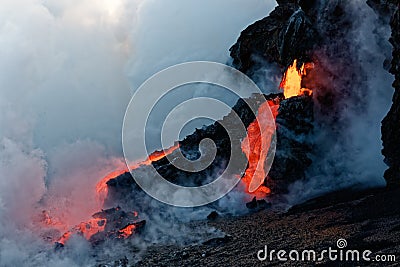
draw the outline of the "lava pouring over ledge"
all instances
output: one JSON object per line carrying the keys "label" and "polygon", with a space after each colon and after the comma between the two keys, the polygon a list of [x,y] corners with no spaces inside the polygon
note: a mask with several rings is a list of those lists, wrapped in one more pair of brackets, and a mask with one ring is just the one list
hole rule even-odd
{"label": "lava pouring over ledge", "polygon": [[268,187],[262,185],[257,188],[254,184],[258,185],[262,184],[267,175],[265,169],[265,164],[270,147],[272,136],[275,130],[274,124],[269,121],[268,110],[270,108],[275,120],[280,105],[271,100],[268,100],[259,107],[257,116],[255,121],[251,123],[247,129],[247,135],[243,141],[241,147],[247,158],[249,163],[244,176],[243,175],[242,181],[246,186],[247,193],[254,195],[259,198],[263,198],[268,195],[271,191]]}
{"label": "lava pouring over ledge", "polygon": [[[271,140],[274,129],[275,126],[270,123],[267,116],[268,108],[270,108],[275,120],[279,112],[280,101],[268,100],[260,106],[255,121],[251,123],[247,129],[247,136],[242,142],[242,150],[245,154],[249,162],[249,164],[242,181],[246,186],[246,192],[260,198],[265,197],[272,192],[269,188],[262,184],[264,180],[267,179],[267,174],[265,170],[265,165],[270,147]],[[303,64],[299,70],[297,68],[297,60],[294,60],[293,64],[289,66],[280,84],[280,87],[283,91],[285,99],[303,95],[312,95],[312,90],[306,88],[302,88],[302,80],[305,75],[307,75],[307,70],[314,67],[312,63]],[[258,188],[254,187],[260,184],[261,184]]]}
{"label": "lava pouring over ledge", "polygon": [[[265,169],[265,165],[275,129],[275,125],[269,120],[268,109],[271,109],[274,119],[279,115],[279,110],[281,98],[276,99],[268,100],[260,105],[255,120],[247,127],[247,135],[243,140],[241,144],[241,149],[246,156],[249,162],[245,173],[241,180],[245,185],[247,193],[258,198],[264,198],[271,193],[271,189],[262,184],[267,177]],[[97,213],[90,219],[75,226],[64,234],[58,239],[57,243],[63,245],[70,239],[73,234],[78,234],[90,241],[96,235],[111,236],[125,239],[131,236],[140,228],[145,224],[145,221],[137,222],[138,214],[134,211],[131,220],[123,225],[115,225],[115,220],[110,222],[107,217],[109,213],[117,213],[121,212],[119,208],[115,208]],[[306,88],[302,88],[302,78],[307,74],[306,69],[313,67],[312,64],[308,65],[303,64],[299,70],[297,68],[297,60],[294,60],[293,64],[289,66],[279,87],[283,90],[285,99],[302,95],[311,95],[312,91]],[[128,168],[122,168],[114,171],[108,174],[98,182],[95,189],[98,200],[102,208],[108,193],[108,187],[107,182],[129,171]],[[135,169],[143,165],[149,165],[159,160],[172,153],[179,148],[179,143],[165,150],[156,151],[149,155],[147,159],[131,166],[130,169]],[[47,214],[45,214],[45,223],[50,226],[58,224]],[[127,215],[122,211],[123,216],[117,215],[117,221],[125,220]],[[106,231],[106,226],[116,230]],[[109,222],[113,226],[107,226]]]}
{"label": "lava pouring over ledge", "polygon": [[[271,192],[269,188],[263,185],[257,188],[254,185],[262,184],[262,182],[267,176],[264,168],[269,149],[273,131],[273,126],[269,122],[266,113],[270,107],[275,120],[278,115],[279,101],[269,100],[260,105],[255,121],[251,123],[247,129],[248,134],[242,142],[241,147],[249,162],[248,167],[241,181],[245,184],[247,193],[260,198],[263,198]],[[280,87],[283,91],[285,99],[302,95],[312,95],[312,90],[306,88],[302,88],[302,79],[307,74],[307,70],[313,68],[313,63],[303,64],[298,70],[297,65],[297,60],[294,60],[293,64],[289,66],[280,83]],[[112,179],[128,171],[128,168],[112,171],[102,179],[96,186],[96,192],[99,200],[102,204],[107,197],[108,191],[107,182]],[[179,148],[179,143],[165,150],[157,151],[151,154],[146,160],[134,165],[129,168],[131,169],[137,168],[141,165],[148,165],[163,158],[172,153]],[[252,181],[256,182],[252,185]]]}

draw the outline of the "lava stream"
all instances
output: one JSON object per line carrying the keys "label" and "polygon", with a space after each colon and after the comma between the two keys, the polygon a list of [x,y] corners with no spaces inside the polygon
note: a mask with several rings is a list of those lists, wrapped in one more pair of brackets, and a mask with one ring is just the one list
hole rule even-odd
{"label": "lava stream", "polygon": [[[122,169],[116,170],[108,174],[103,178],[100,180],[96,186],[96,194],[98,199],[101,204],[102,206],[108,194],[108,189],[107,182],[112,179],[127,172],[129,172],[128,168],[124,168]],[[177,144],[165,150],[157,151],[156,151],[149,155],[147,159],[131,166],[130,167],[131,170],[137,168],[142,165],[149,165],[153,162],[157,161],[172,153],[177,149],[179,148],[179,144]]]}

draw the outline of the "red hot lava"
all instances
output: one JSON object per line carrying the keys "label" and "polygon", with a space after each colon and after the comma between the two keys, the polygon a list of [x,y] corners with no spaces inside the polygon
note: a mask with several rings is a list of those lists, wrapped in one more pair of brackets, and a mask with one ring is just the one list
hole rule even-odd
{"label": "red hot lava", "polygon": [[286,99],[296,96],[305,95],[312,95],[312,90],[302,87],[302,80],[305,75],[307,75],[307,69],[314,68],[312,63],[303,64],[298,70],[297,65],[297,60],[294,60],[293,65],[289,66],[281,82],[280,87],[283,91]]}
{"label": "red hot lava", "polygon": [[[262,184],[267,177],[265,170],[265,164],[270,146],[273,131],[275,130],[273,125],[268,121],[268,108],[270,108],[275,120],[277,116],[280,104],[272,100],[268,100],[260,106],[255,121],[251,123],[247,129],[247,136],[242,142],[242,150],[248,159],[249,164],[242,181],[246,186],[246,191],[250,194],[257,196],[255,197],[263,198],[272,192],[268,187],[262,185],[257,188],[254,185]],[[313,68],[313,64],[303,64],[300,69],[297,69],[297,60],[294,60],[293,64],[289,66],[280,84],[280,87],[283,91],[285,99],[302,95],[312,95],[312,90],[302,87],[302,80],[305,75],[307,75],[307,70]]]}
{"label": "red hot lava", "polygon": [[[57,242],[64,245],[70,238],[74,234],[79,234],[89,240],[96,234],[104,231],[107,223],[107,218],[93,218],[85,222],[80,223],[65,233],[63,235]],[[108,193],[108,189],[107,182],[112,179],[129,171],[126,167],[125,169],[116,170],[108,174],[97,183],[96,188],[96,195],[102,206],[103,205]],[[178,148],[179,148],[179,145],[175,145],[168,149],[154,152],[145,160],[138,163],[131,167],[132,170],[142,165],[148,165],[155,161],[157,161],[170,154]],[[117,231],[119,232],[118,237],[121,238],[127,238],[131,236],[135,231],[137,227],[135,224],[130,224],[125,227]],[[48,214],[44,212],[45,217],[44,220],[47,225],[53,225],[52,220]],[[132,214],[136,217],[139,215],[135,212]]]}
{"label": "red hot lava", "polygon": [[267,175],[265,171],[265,163],[270,146],[273,133],[275,130],[274,125],[269,121],[268,110],[270,108],[275,119],[276,117],[279,104],[275,104],[275,101],[268,100],[259,107],[257,116],[255,121],[251,123],[247,129],[247,136],[242,142],[242,150],[248,159],[249,163],[242,181],[246,186],[246,191],[250,194],[252,194],[262,199],[272,191],[269,188],[263,185],[256,187],[252,184],[254,183],[258,185],[262,184]]}
{"label": "red hot lava", "polygon": [[[103,178],[98,183],[96,186],[96,194],[99,201],[103,204],[108,194],[108,189],[107,182],[112,179],[129,171],[127,168],[123,168],[125,169],[116,170],[108,174]],[[149,165],[153,162],[157,161],[172,153],[177,149],[179,148],[179,144],[177,144],[165,150],[157,151],[156,151],[149,155],[147,159],[136,164],[130,167],[130,169],[135,169],[142,165]]]}
{"label": "red hot lava", "polygon": [[[272,135],[274,131],[274,126],[268,119],[269,117],[267,113],[270,107],[275,120],[278,114],[279,101],[270,100],[260,105],[255,121],[251,123],[247,129],[247,135],[242,142],[242,150],[248,159],[249,164],[242,181],[246,186],[246,192],[257,197],[263,198],[272,192],[270,189],[263,185],[254,188],[254,184],[261,184],[267,177],[265,170],[265,163],[270,146]],[[285,98],[288,98],[301,95],[311,95],[312,91],[301,86],[303,76],[306,76],[306,69],[311,67],[303,64],[299,71],[297,68],[297,59],[287,70],[280,85],[283,90]],[[96,234],[104,232],[108,223],[107,219],[95,213],[96,216],[86,222],[82,222],[63,234],[57,242],[64,245],[70,239],[73,234],[79,234],[89,240]],[[102,206],[108,194],[107,181],[129,171],[126,168],[113,171],[100,180],[96,186],[96,194]],[[148,165],[163,158],[172,153],[179,148],[179,143],[170,148],[162,151],[157,151],[153,153],[145,160],[131,167],[132,170],[142,165]],[[116,238],[128,238],[134,234],[138,227],[143,226],[144,221],[137,223],[128,223],[117,231]],[[50,217],[48,213],[43,211],[43,223],[48,226],[59,228],[66,228],[63,223]],[[135,218],[139,215],[135,212],[131,214]],[[120,210],[117,207],[116,211]]]}

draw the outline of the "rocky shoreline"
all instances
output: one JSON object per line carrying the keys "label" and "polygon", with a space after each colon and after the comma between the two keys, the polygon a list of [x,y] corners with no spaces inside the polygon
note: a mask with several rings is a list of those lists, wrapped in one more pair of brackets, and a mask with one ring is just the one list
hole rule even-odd
{"label": "rocky shoreline", "polygon": [[[258,266],[267,264],[258,260],[256,253],[266,245],[275,249],[313,249],[320,251],[329,247],[336,247],[337,240],[341,238],[346,239],[349,249],[370,250],[376,255],[395,255],[400,260],[400,201],[398,197],[400,190],[391,190],[377,189],[363,192],[345,191],[337,192],[307,202],[292,208],[287,212],[282,212],[271,210],[265,210],[240,217],[220,218],[210,222],[205,221],[200,223],[222,230],[226,234],[225,238],[202,244],[183,247],[177,246],[151,246],[140,261],[132,266]],[[308,266],[312,263],[296,262],[280,262],[276,260],[268,264],[272,266]],[[346,266],[360,265],[365,266],[382,266],[375,262],[352,262],[341,265]],[[398,263],[388,262],[384,266],[397,266]],[[320,263],[329,265],[330,261],[326,260]]]}

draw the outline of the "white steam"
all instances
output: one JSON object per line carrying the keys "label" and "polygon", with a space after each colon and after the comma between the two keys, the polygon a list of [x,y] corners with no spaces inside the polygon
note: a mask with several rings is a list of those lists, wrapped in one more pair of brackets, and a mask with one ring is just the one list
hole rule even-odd
{"label": "white steam", "polygon": [[43,209],[48,209],[69,223],[78,222],[98,208],[92,189],[94,185],[105,173],[121,166],[121,126],[125,109],[132,92],[140,83],[159,70],[173,64],[191,60],[212,60],[224,63],[229,60],[228,49],[234,42],[242,29],[254,21],[267,15],[275,3],[269,0],[173,1],[83,0],[79,1],[61,0],[3,0],[0,6],[0,110],[0,223],[0,266],[21,266],[25,265],[48,266],[81,266],[94,264],[87,258],[88,250],[79,240],[75,240],[76,249],[67,250],[63,255],[44,252],[46,248],[52,247],[38,238],[32,218]]}
{"label": "white steam", "polygon": [[[344,16],[350,17],[353,25],[345,38],[351,43],[351,51],[355,51],[351,56],[351,61],[360,63],[361,68],[360,77],[367,77],[365,83],[361,85],[356,81],[351,89],[364,102],[360,104],[359,100],[345,98],[349,96],[342,95],[345,103],[338,112],[340,117],[336,123],[346,125],[340,133],[327,132],[324,128],[316,130],[316,150],[322,152],[313,159],[314,163],[307,173],[308,179],[294,183],[291,192],[288,196],[289,200],[292,204],[299,203],[307,199],[329,192],[355,186],[359,189],[373,187],[381,187],[385,185],[383,174],[387,167],[383,162],[381,136],[381,121],[387,113],[390,107],[393,92],[392,83],[394,79],[384,67],[384,62],[388,54],[390,55],[392,48],[388,42],[391,31],[390,26],[382,24],[372,9],[364,1],[358,0],[349,2],[346,6]],[[343,71],[339,67],[332,70],[336,73]],[[334,137],[335,133],[341,137],[337,141]],[[362,112],[358,109],[361,104]],[[344,77],[349,74],[343,73]],[[336,88],[340,90],[344,88]]]}

